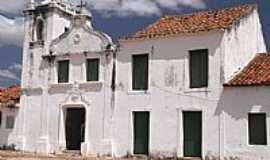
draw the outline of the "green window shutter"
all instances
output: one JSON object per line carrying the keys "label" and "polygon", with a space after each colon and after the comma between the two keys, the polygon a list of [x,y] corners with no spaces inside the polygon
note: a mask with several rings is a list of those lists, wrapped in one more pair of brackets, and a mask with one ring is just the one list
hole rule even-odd
{"label": "green window shutter", "polygon": [[190,63],[189,61],[190,67],[190,88],[200,88],[207,87],[208,85],[208,50],[206,49],[202,49],[204,50],[198,50],[190,51]]}
{"label": "green window shutter", "polygon": [[132,86],[133,90],[147,90],[148,88],[148,61],[149,59],[148,54],[143,54],[141,55],[133,55],[132,59],[133,57],[132,63],[133,61],[132,70]]}
{"label": "green window shutter", "polygon": [[64,61],[59,61],[58,64],[58,82],[61,83],[68,83],[69,81],[69,60],[62,60]]}
{"label": "green window shutter", "polygon": [[87,62],[87,81],[99,81],[99,59],[88,59]]}
{"label": "green window shutter", "polygon": [[254,145],[265,145],[267,144],[267,140],[266,135],[267,135],[266,126],[266,114],[262,113],[257,113],[255,114],[250,114],[248,115],[248,119],[249,137],[249,144]]}

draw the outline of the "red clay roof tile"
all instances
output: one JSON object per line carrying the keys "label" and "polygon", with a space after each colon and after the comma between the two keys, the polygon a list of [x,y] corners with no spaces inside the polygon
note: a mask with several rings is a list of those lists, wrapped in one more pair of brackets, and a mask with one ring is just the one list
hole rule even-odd
{"label": "red clay roof tile", "polygon": [[229,87],[238,86],[247,86],[266,85],[270,85],[270,54],[268,53],[261,53],[256,56],[242,71],[233,78],[227,83],[223,85],[226,86],[231,86]]}
{"label": "red clay roof tile", "polygon": [[15,104],[19,102],[21,93],[21,90],[19,86],[13,86],[3,89],[0,90],[0,104],[6,106],[10,107],[15,105]]}
{"label": "red clay roof tile", "polygon": [[219,30],[226,29],[232,26],[236,22],[245,16],[246,16],[253,12],[254,9],[256,9],[256,5],[244,5],[240,6],[228,8],[212,11],[203,11],[191,14],[186,15],[166,16],[162,17],[154,23],[141,30],[130,36],[125,37],[119,40],[130,40],[145,39],[149,39],[157,37],[164,37],[173,35],[189,33],[206,32],[213,30]]}

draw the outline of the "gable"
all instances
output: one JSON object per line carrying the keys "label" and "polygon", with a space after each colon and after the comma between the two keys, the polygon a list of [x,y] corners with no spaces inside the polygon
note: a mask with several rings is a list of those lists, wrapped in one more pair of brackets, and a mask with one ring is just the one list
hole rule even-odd
{"label": "gable", "polygon": [[51,46],[51,50],[56,55],[69,53],[70,54],[74,53],[95,52],[102,52],[106,49],[107,45],[111,44],[112,42],[111,38],[105,34],[97,31],[95,31],[90,27],[87,26],[87,24],[83,24],[85,25],[74,26],[68,31],[63,34],[52,42]]}

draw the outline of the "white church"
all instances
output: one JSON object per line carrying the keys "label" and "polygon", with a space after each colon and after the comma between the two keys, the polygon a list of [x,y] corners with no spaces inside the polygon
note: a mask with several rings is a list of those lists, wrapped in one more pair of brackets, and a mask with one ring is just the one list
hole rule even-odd
{"label": "white church", "polygon": [[7,139],[7,144],[14,144],[18,150],[49,154],[71,151],[78,151],[84,156],[97,155],[105,155],[115,157],[120,157],[128,155],[145,155],[153,157],[197,157],[207,160],[252,160],[256,159],[270,160],[270,56],[267,52],[257,7],[256,5],[245,5],[209,11],[202,11],[186,15],[165,16],[135,33],[119,39],[117,44],[113,42],[110,36],[92,27],[92,14],[82,6],[76,8],[67,0],[49,0],[36,2],[31,0],[24,11],[25,19],[25,34],[23,52],[23,62],[21,92],[19,107],[14,126]]}

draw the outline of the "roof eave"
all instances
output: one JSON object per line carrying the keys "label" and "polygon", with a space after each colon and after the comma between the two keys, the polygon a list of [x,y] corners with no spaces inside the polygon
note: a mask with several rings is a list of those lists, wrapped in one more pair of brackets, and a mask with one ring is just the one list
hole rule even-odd
{"label": "roof eave", "polygon": [[153,40],[166,39],[179,37],[190,36],[201,36],[203,34],[219,33],[223,33],[229,28],[223,28],[221,29],[216,29],[205,31],[196,32],[192,33],[182,33],[171,35],[164,35],[153,37],[137,38],[121,38],[117,41],[120,43],[131,42],[140,42],[148,40]]}

